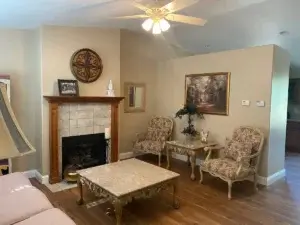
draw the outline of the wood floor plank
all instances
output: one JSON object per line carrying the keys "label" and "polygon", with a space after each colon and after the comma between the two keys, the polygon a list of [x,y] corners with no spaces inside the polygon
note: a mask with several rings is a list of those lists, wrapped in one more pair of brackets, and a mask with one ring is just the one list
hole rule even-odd
{"label": "wood floor plank", "polygon": [[[293,153],[286,156],[286,165],[287,177],[269,187],[260,187],[257,193],[254,192],[252,183],[248,181],[234,184],[233,189],[233,198],[230,202],[227,198],[227,184],[218,179],[205,174],[204,181],[204,185],[200,185],[197,181],[190,181],[190,169],[184,161],[172,160],[172,170],[181,174],[180,178],[178,195],[181,203],[181,208],[175,211],[171,206],[171,192],[167,191],[151,199],[135,201],[125,207],[123,217],[124,225],[242,225],[255,225],[259,224],[272,225],[300,225],[300,154]],[[60,208],[74,220],[77,225],[111,225],[115,224],[115,220],[113,216],[106,215],[106,209],[112,205],[107,204],[99,205],[89,208],[85,206],[78,206],[75,200],[80,196],[76,188],[56,193],[50,192],[47,187],[41,184],[37,180],[31,179],[33,185],[43,191],[47,196],[54,206]],[[84,190],[85,199],[89,202],[97,200],[93,195],[86,190]],[[151,157],[142,159],[151,163],[156,163],[156,158]],[[199,179],[199,173],[195,174]]]}

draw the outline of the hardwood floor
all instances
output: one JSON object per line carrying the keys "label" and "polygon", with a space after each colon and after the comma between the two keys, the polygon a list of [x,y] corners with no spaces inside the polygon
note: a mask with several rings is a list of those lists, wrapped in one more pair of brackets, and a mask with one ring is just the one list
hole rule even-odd
{"label": "hardwood floor", "polygon": [[[242,182],[233,184],[233,198],[231,201],[227,200],[227,184],[220,180],[205,174],[204,185],[200,185],[197,181],[190,181],[190,169],[185,162],[174,160],[172,163],[172,170],[181,174],[179,188],[179,197],[181,205],[180,210],[175,210],[170,206],[171,199],[171,195],[167,192],[151,199],[136,201],[125,207],[123,217],[124,225],[212,225],[219,224],[223,225],[236,224],[264,224],[268,225],[283,224],[300,224],[300,154],[288,154],[286,162],[287,178],[284,180],[279,181],[269,187],[260,187],[257,193],[253,193],[253,186],[251,182]],[[61,209],[65,212],[75,221],[77,225],[114,225],[115,221],[113,216],[107,216],[105,213],[108,204],[98,205],[88,209],[86,206],[78,206],[75,201],[78,197],[78,193],[76,188],[56,193],[51,193],[45,186],[40,184],[33,178],[32,183],[44,192],[55,206]],[[85,190],[85,199],[88,201],[93,201],[97,199]],[[154,163],[157,159],[151,157],[148,161]],[[197,170],[197,179],[199,178],[199,174]]]}

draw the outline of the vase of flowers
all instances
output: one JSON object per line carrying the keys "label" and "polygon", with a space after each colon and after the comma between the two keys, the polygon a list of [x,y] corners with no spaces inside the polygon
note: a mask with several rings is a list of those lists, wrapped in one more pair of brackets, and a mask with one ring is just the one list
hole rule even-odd
{"label": "vase of flowers", "polygon": [[185,104],[183,108],[179,109],[176,113],[175,118],[183,119],[183,116],[187,115],[188,121],[188,126],[184,128],[181,132],[182,133],[185,135],[187,140],[189,141],[196,137],[199,133],[195,128],[195,127],[193,123],[194,118],[196,117],[200,119],[204,119],[204,118],[203,114],[198,111],[196,105],[191,103],[187,103],[189,104]]}

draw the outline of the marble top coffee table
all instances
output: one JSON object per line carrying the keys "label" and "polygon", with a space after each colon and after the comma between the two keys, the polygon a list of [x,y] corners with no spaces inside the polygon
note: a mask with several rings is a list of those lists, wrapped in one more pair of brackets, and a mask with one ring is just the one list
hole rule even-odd
{"label": "marble top coffee table", "polygon": [[120,161],[113,163],[77,171],[79,175],[78,182],[78,186],[80,193],[80,199],[78,200],[78,204],[83,204],[83,196],[82,185],[86,185],[90,191],[94,193],[96,196],[105,198],[113,204],[115,210],[117,225],[121,225],[122,210],[123,206],[135,199],[140,198],[147,198],[152,196],[169,187],[173,187],[173,204],[174,208],[178,208],[179,204],[176,198],[177,188],[177,180],[180,175],[176,173],[136,159],[127,159],[129,160]]}

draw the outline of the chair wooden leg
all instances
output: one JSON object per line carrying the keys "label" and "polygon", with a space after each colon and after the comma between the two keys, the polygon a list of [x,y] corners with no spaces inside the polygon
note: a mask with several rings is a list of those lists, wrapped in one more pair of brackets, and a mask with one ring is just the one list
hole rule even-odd
{"label": "chair wooden leg", "polygon": [[160,168],[161,164],[161,153],[159,153],[158,156],[158,165]]}
{"label": "chair wooden leg", "polygon": [[189,167],[191,164],[190,160],[190,156],[188,154],[187,157],[187,163]]}
{"label": "chair wooden leg", "polygon": [[202,184],[203,182],[203,171],[201,170],[201,166],[199,166],[200,178],[199,183]]}
{"label": "chair wooden leg", "polygon": [[228,199],[231,200],[232,196],[231,194],[232,190],[232,181],[228,181]]}

